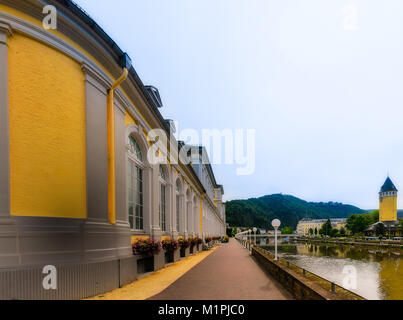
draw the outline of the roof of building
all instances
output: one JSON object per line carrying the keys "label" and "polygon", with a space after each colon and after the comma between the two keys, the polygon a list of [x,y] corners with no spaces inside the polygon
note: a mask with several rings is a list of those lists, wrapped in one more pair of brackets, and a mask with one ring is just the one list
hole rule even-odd
{"label": "roof of building", "polygon": [[224,190],[222,185],[217,184],[217,182],[209,159],[207,150],[204,146],[200,145],[187,145],[189,149],[188,150],[188,155],[191,155],[191,152],[198,148],[199,157],[200,156],[202,160],[202,165],[203,163],[206,167],[207,171],[212,181],[214,189],[215,188],[221,188],[224,194]]}
{"label": "roof of building", "polygon": [[[324,223],[329,219],[316,219],[304,218],[299,221],[299,222],[304,223]],[[345,218],[332,218],[330,219],[331,223],[344,223],[348,220]]]}
{"label": "roof of building", "polygon": [[385,182],[381,188],[380,192],[394,191],[398,191],[397,189],[391,180],[389,176],[388,176]]}
{"label": "roof of building", "polygon": [[369,228],[364,231],[373,231],[375,230],[377,225],[379,224],[383,224],[385,227],[393,229],[397,227],[398,225],[398,221],[379,221],[369,226]]}

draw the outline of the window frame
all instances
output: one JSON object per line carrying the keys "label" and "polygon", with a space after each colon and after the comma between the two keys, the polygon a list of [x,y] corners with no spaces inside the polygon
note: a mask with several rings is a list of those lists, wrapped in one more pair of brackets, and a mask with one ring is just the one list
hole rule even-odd
{"label": "window frame", "polygon": [[[129,224],[130,226],[130,230],[134,232],[144,232],[144,170],[143,153],[138,142],[136,138],[129,134],[129,146],[127,155],[128,169],[127,175],[126,175],[128,179],[127,184],[127,191],[128,197],[127,199]],[[133,179],[132,172],[133,166],[137,172],[136,181],[135,179],[136,186],[140,181],[140,191],[138,191],[138,186],[130,188],[129,186],[133,184]],[[136,149],[133,153],[132,142],[136,144],[138,149]],[[132,202],[133,210],[132,215],[130,215],[130,202]],[[131,190],[132,188],[132,201],[130,201],[130,196]],[[130,223],[130,216],[132,216],[132,226]],[[137,203],[137,197],[139,194],[139,203]],[[139,215],[137,215],[137,208],[139,208]],[[139,224],[137,223],[139,220]]]}
{"label": "window frame", "polygon": [[159,225],[161,229],[161,231],[166,232],[167,230],[167,220],[166,222],[167,214],[167,176],[163,167],[160,164],[159,169]]}

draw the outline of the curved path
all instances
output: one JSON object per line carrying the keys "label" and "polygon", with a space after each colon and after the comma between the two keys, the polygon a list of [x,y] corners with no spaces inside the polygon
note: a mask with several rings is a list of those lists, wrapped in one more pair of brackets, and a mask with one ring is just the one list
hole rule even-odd
{"label": "curved path", "polygon": [[149,299],[152,300],[279,300],[292,299],[291,294],[269,275],[263,271],[248,251],[244,248],[235,240],[232,238],[228,244],[223,244],[216,250],[197,265],[160,293]]}

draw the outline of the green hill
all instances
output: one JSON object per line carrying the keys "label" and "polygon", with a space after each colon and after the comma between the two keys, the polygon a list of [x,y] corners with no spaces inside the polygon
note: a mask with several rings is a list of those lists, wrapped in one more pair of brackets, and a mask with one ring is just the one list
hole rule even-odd
{"label": "green hill", "polygon": [[303,218],[346,218],[351,214],[364,213],[366,211],[354,206],[335,202],[319,203],[305,201],[290,195],[276,194],[256,198],[252,198],[247,200],[234,200],[226,202],[226,212],[227,222],[230,226],[249,227],[255,226],[267,229],[271,225],[271,221],[276,218],[280,219],[283,226],[291,226],[295,229],[299,221]]}

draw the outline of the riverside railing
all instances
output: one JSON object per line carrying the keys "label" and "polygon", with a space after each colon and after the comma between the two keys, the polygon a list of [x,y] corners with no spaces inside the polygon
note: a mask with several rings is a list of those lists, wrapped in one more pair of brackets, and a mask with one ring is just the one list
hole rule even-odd
{"label": "riverside railing", "polygon": [[384,240],[366,239],[346,238],[337,239],[332,239],[312,237],[302,237],[295,240],[302,242],[308,242],[336,244],[355,245],[363,245],[374,246],[387,247],[398,248],[403,249],[403,241],[397,240],[388,239]]}
{"label": "riverside railing", "polygon": [[274,256],[271,252],[260,247],[254,247],[252,242],[242,239],[237,239],[241,244],[244,247],[250,251],[253,249],[257,251],[267,258],[271,263],[278,264],[302,276],[308,280],[318,285],[322,288],[332,293],[338,294],[340,298],[348,300],[367,300],[359,295],[337,284],[309,271],[294,264],[282,258],[278,257],[277,261],[274,260]]}

